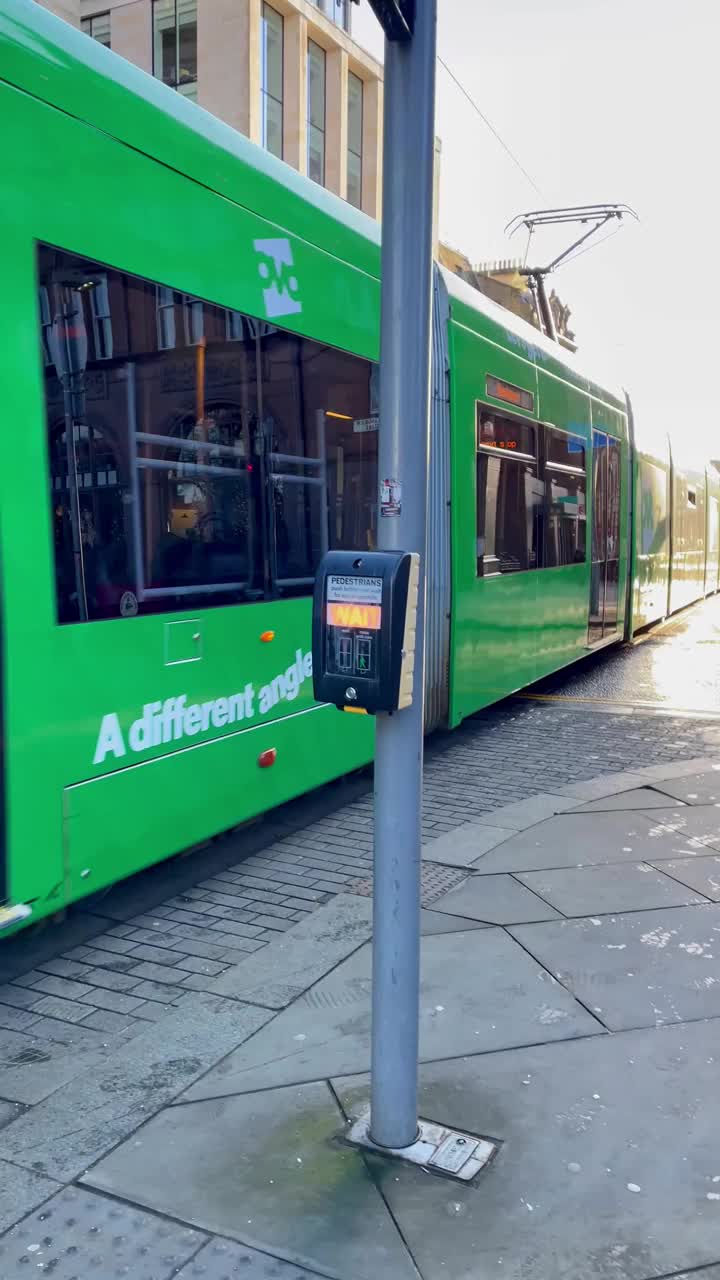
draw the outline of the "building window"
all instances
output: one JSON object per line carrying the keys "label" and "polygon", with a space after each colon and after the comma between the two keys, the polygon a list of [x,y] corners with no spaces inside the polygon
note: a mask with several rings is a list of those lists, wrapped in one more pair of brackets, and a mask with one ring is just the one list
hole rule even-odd
{"label": "building window", "polygon": [[307,172],[309,177],[320,184],[325,184],[325,122],[326,100],[326,55],[323,49],[310,40],[308,44],[307,97]]}
{"label": "building window", "polygon": [[262,14],[261,90],[262,116],[262,145],[275,156],[282,159],[283,153],[283,17],[268,4],[264,2]]}
{"label": "building window", "polygon": [[348,143],[347,166],[347,200],[359,209],[362,205],[362,145],[363,123],[363,81],[352,72],[348,73]]}
{"label": "building window", "polygon": [[153,0],[153,74],[167,85],[177,90],[185,96],[195,101],[197,94],[197,0]]}
{"label": "building window", "polygon": [[54,545],[58,621],[68,623],[310,595],[319,559],[330,548],[375,548],[377,491],[377,422],[372,422],[374,372],[368,360],[284,331],[264,321],[48,246],[39,246],[39,321],[45,361],[45,392],[50,465],[49,494]]}
{"label": "building window", "polygon": [[83,32],[106,47],[110,48],[111,42],[110,12],[106,12],[82,19],[81,26]]}
{"label": "building window", "polygon": [[328,17],[342,27],[343,30],[350,32],[350,0],[312,0],[321,11]]}
{"label": "building window", "polygon": [[156,315],[158,350],[172,350],[176,344],[175,303],[175,292],[171,289],[164,286],[156,286]]}
{"label": "building window", "polygon": [[107,275],[101,274],[93,282],[93,286],[89,293],[90,311],[96,355],[98,360],[111,358],[113,353],[113,346],[112,323],[107,279]]}
{"label": "building window", "polygon": [[328,10],[336,23],[342,27],[345,31],[350,32],[350,0],[328,0]]}

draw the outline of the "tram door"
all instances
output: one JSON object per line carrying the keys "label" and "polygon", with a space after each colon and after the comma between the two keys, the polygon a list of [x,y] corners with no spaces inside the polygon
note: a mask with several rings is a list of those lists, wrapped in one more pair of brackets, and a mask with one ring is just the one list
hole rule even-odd
{"label": "tram door", "polygon": [[621,463],[619,442],[602,432],[593,431],[593,446],[592,557],[588,643],[592,645],[615,634],[618,627],[619,564],[620,536],[620,485]]}

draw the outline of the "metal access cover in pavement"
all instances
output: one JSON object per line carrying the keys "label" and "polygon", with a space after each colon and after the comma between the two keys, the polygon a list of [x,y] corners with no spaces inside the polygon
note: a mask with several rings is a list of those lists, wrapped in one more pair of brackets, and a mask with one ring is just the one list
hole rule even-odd
{"label": "metal access cover in pavement", "polygon": [[[431,863],[423,863],[421,870],[421,903],[424,908],[436,901],[440,896],[456,886],[467,877],[468,871]],[[347,892],[364,897],[372,897],[373,883],[372,878],[365,878],[348,887]]]}
{"label": "metal access cover in pavement", "polygon": [[409,1146],[402,1148],[381,1147],[373,1141],[370,1130],[370,1109],[366,1108],[351,1124],[347,1132],[346,1139],[350,1144],[386,1157],[402,1160],[435,1173],[467,1183],[472,1182],[489,1162],[497,1150],[497,1144],[474,1135],[423,1119],[419,1119],[417,1140]]}

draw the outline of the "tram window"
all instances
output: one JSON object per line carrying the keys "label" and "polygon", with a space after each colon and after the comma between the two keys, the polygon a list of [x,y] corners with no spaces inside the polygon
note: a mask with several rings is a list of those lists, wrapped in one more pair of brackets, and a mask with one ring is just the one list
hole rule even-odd
{"label": "tram window", "polygon": [[542,486],[538,478],[535,425],[500,415],[478,404],[477,427],[478,448],[476,468],[477,488],[477,575],[485,577],[536,569],[539,563],[539,533],[543,502]]}
{"label": "tram window", "polygon": [[372,548],[376,541],[377,416],[371,415],[371,368],[366,362],[328,347],[275,330],[260,338],[262,417],[267,449],[270,502],[270,558],[273,587],[281,594],[308,594],[317,564],[327,547]]}
{"label": "tram window", "polygon": [[668,475],[661,468],[642,458],[640,464],[640,506],[639,517],[641,528],[641,555],[656,554],[666,549],[669,537],[668,504]]}
{"label": "tram window", "polygon": [[536,457],[536,425],[523,420],[503,416],[488,409],[484,406],[478,404],[477,425],[477,448],[495,449],[533,459]]}
{"label": "tram window", "polygon": [[574,471],[584,474],[586,465],[585,458],[585,443],[582,437],[566,433],[551,427],[545,427],[545,438],[546,466],[570,467]]}
{"label": "tram window", "polygon": [[67,622],[256,600],[272,595],[310,594],[315,567],[326,547],[374,547],[377,479],[377,418],[373,395],[376,373],[368,361],[284,332],[267,323],[61,251],[39,247],[40,323],[44,358],[59,621]]}
{"label": "tram window", "polygon": [[586,498],[585,445],[580,437],[569,435],[552,428],[545,427],[545,516],[544,567],[554,567],[584,562],[586,557]]}

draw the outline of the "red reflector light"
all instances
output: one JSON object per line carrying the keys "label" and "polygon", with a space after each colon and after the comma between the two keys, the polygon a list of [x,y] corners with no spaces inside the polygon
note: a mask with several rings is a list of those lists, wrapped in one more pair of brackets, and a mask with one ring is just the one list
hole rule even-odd
{"label": "red reflector light", "polygon": [[272,630],[267,630],[260,634],[260,641],[267,643],[273,641],[275,637],[275,632]]}
{"label": "red reflector light", "polygon": [[277,750],[274,748],[263,751],[258,758],[258,764],[260,768],[266,768],[270,767],[275,763],[277,756]]}

